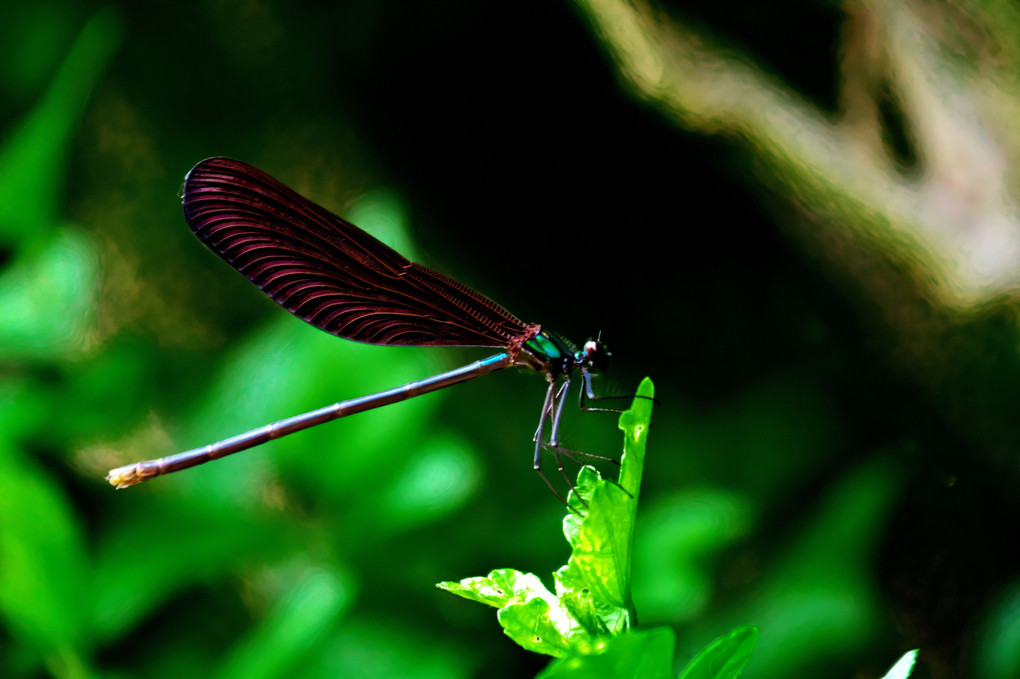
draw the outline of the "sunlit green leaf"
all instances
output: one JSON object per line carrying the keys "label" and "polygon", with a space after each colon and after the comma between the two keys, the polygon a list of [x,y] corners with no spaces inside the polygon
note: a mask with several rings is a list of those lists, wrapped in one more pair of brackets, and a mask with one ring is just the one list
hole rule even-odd
{"label": "sunlit green leaf", "polygon": [[600,479],[591,469],[583,469],[578,479],[577,494],[588,506],[568,514],[564,520],[564,532],[573,549],[567,567],[559,572],[557,582],[563,589],[566,599],[581,619],[589,619],[592,615],[601,622],[594,631],[606,630],[612,634],[618,634],[629,627],[633,620],[630,586],[630,572],[639,487],[643,468],[646,441],[654,394],[652,383],[646,378],[641,384],[631,409],[620,415],[620,427],[625,433],[624,453],[621,459],[620,485]]}
{"label": "sunlit green leaf", "polygon": [[497,607],[501,607],[514,603],[522,603],[536,597],[550,600],[554,598],[538,577],[533,574],[525,573],[512,569],[498,569],[483,577],[467,578],[458,582],[440,582],[437,587],[471,600]]}
{"label": "sunlit green leaf", "polygon": [[592,638],[558,600],[535,597],[524,603],[512,603],[500,609],[497,613],[498,620],[507,635],[519,645],[527,650],[559,657],[572,653],[589,653],[598,647],[599,642]]}
{"label": "sunlit green leaf", "polygon": [[569,499],[570,508],[563,522],[564,533],[573,550],[569,562],[554,575],[556,594],[550,592],[537,576],[510,569],[497,570],[484,577],[441,583],[439,587],[463,597],[499,608],[498,619],[507,634],[526,649],[559,657],[599,652],[608,637],[621,634],[634,623],[629,604],[629,574],[637,496],[644,456],[644,444],[651,412],[652,383],[646,379],[640,387],[634,408],[621,416],[621,426],[626,435],[622,465],[633,492],[624,491],[619,485],[604,480],[590,467],[582,468]]}
{"label": "sunlit green leaf", "polygon": [[911,674],[917,659],[919,651],[917,648],[904,654],[894,665],[886,675],[882,679],[907,679]]}
{"label": "sunlit green leaf", "polygon": [[559,656],[581,645],[587,648],[593,642],[580,623],[552,592],[548,590],[537,576],[510,569],[500,569],[490,573],[487,577],[469,578],[456,583],[448,582],[440,583],[438,587],[468,599],[499,608],[498,619],[506,634],[522,646],[536,652]]}

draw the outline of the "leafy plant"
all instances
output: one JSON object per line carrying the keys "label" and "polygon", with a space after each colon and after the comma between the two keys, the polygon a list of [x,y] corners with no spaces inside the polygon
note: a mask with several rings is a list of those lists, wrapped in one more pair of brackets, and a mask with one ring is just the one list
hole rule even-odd
{"label": "leafy plant", "polygon": [[[620,427],[625,433],[619,483],[607,480],[591,467],[583,467],[568,498],[569,510],[563,520],[564,534],[571,548],[570,559],[554,575],[554,591],[550,591],[537,575],[508,568],[494,570],[486,576],[441,583],[437,586],[465,598],[498,608],[497,618],[507,635],[524,648],[558,658],[540,675],[545,678],[590,676],[673,677],[672,662],[676,636],[671,628],[636,629],[637,617],[631,597],[631,559],[639,493],[652,409],[653,383],[647,378],[641,383],[631,408],[620,415]],[[692,677],[736,677],[749,658],[758,632],[745,626],[709,646],[705,652],[713,658],[709,664],[700,656],[691,662]],[[710,665],[715,669],[708,675],[703,668]]]}
{"label": "leafy plant", "polygon": [[[671,627],[637,629],[637,616],[631,596],[631,567],[636,517],[654,394],[653,382],[647,377],[640,385],[631,408],[621,414],[619,426],[625,435],[619,482],[604,479],[593,467],[583,466],[568,497],[568,511],[563,520],[564,533],[572,552],[567,563],[553,574],[554,588],[551,592],[537,575],[510,568],[494,569],[488,575],[438,583],[438,587],[465,598],[498,608],[497,618],[505,633],[523,648],[557,658],[539,676],[543,679],[568,679],[580,677],[627,677],[654,679],[675,676],[672,667],[676,637]],[[686,665],[678,676],[682,679],[735,679],[750,659],[759,634],[755,626],[740,626],[712,641]],[[905,655],[886,676],[902,679],[910,675],[916,650]]]}

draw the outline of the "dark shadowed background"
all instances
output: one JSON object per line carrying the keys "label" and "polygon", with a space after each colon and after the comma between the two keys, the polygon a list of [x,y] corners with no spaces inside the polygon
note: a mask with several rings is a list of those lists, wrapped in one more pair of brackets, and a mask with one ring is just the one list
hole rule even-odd
{"label": "dark shadowed background", "polygon": [[[511,371],[319,428],[207,466],[116,492],[102,478],[111,467],[196,447],[302,411],[411,381],[486,356],[485,350],[378,348],[337,340],[289,316],[198,243],[183,221],[178,190],[196,162],[217,154],[248,161],[401,250],[578,343],[600,333],[614,354],[599,391],[627,395],[648,374],[658,389],[633,568],[640,623],[676,627],[677,665],[735,624],[759,625],[761,641],[744,677],[879,677],[906,649],[921,648],[918,677],[1015,677],[1020,671],[1018,323],[1014,266],[975,283],[953,265],[953,252],[1009,254],[1017,241],[1016,89],[988,86],[982,99],[963,85],[1017,83],[1020,24],[1014,4],[852,2],[637,4],[638,29],[659,57],[641,60],[612,2],[286,2],[275,0],[119,3],[45,1],[0,7],[0,675],[7,677],[523,677],[536,675],[549,659],[522,651],[502,635],[493,611],[436,590],[434,584],[510,566],[548,576],[569,554],[559,526],[564,508],[531,471],[531,443],[545,387],[540,377]],[[976,148],[949,104],[960,94],[1000,162],[979,182],[956,157],[931,153],[927,135]],[[621,440],[612,415],[569,413],[563,437],[571,448],[618,457]],[[952,125],[931,127],[940,110],[916,91],[944,71],[912,70],[930,41],[961,89],[935,89]],[[949,228],[924,230],[954,209],[916,210],[879,196],[891,185],[908,195],[967,196]],[[1001,226],[990,246],[935,243],[932,233],[985,233]],[[817,167],[797,145],[814,134],[837,140]],[[636,63],[664,76],[654,82],[631,77]],[[908,22],[922,47],[893,37]],[[999,179],[999,203],[981,193]]]}

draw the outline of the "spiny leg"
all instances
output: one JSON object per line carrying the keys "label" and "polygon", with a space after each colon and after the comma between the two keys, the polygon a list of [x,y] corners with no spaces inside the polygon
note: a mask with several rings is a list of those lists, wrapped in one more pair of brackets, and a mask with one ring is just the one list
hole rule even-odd
{"label": "spiny leg", "polygon": [[[564,480],[568,488],[568,492],[574,489],[574,485],[566,473],[562,459],[564,455],[576,463],[581,464],[571,452],[561,448],[557,445],[559,424],[571,379],[567,378],[558,388],[554,379],[550,381],[542,411],[538,428],[534,438],[536,444],[533,465],[534,470],[551,491],[568,509],[573,510],[568,503],[547,477],[541,467],[541,455],[543,447],[550,447],[553,451],[556,458],[557,468]],[[546,422],[552,418],[552,426],[549,443],[543,442]],[[587,507],[586,503],[581,499],[582,504]]]}
{"label": "spiny leg", "polygon": [[565,506],[569,506],[562,496],[548,479],[541,467],[541,453],[543,444],[542,441],[545,424],[555,405],[555,399],[556,385],[554,380],[550,379],[549,386],[541,412],[539,424],[533,440],[536,444],[533,465],[534,470],[549,489]]}
{"label": "spiny leg", "polygon": [[581,464],[571,452],[559,446],[559,428],[571,380],[568,376],[554,396],[554,412],[552,418],[552,427],[547,445],[553,450],[556,460],[557,468],[567,485],[569,490],[573,490],[574,486],[565,470],[562,458],[565,456],[576,463]]}
{"label": "spiny leg", "polygon": [[[552,448],[558,460],[563,456],[570,460],[579,466],[583,466],[586,464],[579,459],[579,457],[606,462],[610,462],[620,468],[621,462],[615,458],[570,449],[557,445],[554,447],[552,443],[545,443],[544,445]],[[621,486],[619,482],[615,479],[610,477],[602,476],[603,480],[620,488],[623,492],[632,497],[631,493]],[[575,488],[570,482],[568,477],[567,481],[571,489]],[[578,498],[586,508],[588,504]]]}
{"label": "spiny leg", "polygon": [[[549,445],[553,447],[559,460],[561,454],[571,460],[580,465],[582,464],[577,456],[611,462],[619,467],[621,463],[617,459],[585,452],[567,449],[558,445],[558,439],[559,419],[566,399],[560,401],[553,424],[553,429]],[[593,391],[590,372],[582,368],[581,373],[584,385],[580,392],[580,409],[584,412],[607,412],[620,413],[620,410],[601,408],[589,408],[584,405],[585,394],[591,401],[618,398],[632,398],[628,396],[618,396],[596,397]],[[631,494],[618,483],[616,479],[603,477],[607,481],[617,486],[630,497]]]}

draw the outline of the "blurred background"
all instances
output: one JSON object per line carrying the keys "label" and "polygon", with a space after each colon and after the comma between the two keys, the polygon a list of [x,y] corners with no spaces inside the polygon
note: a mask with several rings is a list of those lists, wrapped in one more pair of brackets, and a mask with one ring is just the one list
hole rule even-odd
{"label": "blurred background", "polygon": [[[569,555],[560,527],[563,508],[531,471],[531,442],[546,385],[537,375],[507,372],[290,437],[241,455],[119,492],[102,479],[109,468],[196,447],[299,412],[404,383],[487,356],[483,350],[379,348],[338,340],[289,316],[195,240],[183,221],[178,194],[186,171],[204,157],[223,155],[246,160],[420,261],[486,293],[518,315],[580,342],[601,332],[614,366],[597,384],[601,393],[629,394],[645,374],[655,379],[658,397],[638,521],[633,593],[641,624],[676,628],[678,669],[708,641],[742,623],[761,627],[760,643],[744,676],[879,677],[906,649],[921,648],[917,677],[1020,677],[1020,425],[1019,196],[1020,14],[1012,2],[657,2],[653,5],[605,0],[529,3],[219,0],[145,3],[46,0],[0,6],[0,675],[7,677],[528,677],[548,662],[504,638],[492,610],[436,590],[433,584],[512,567],[550,577]],[[621,440],[612,415],[569,413],[563,438],[572,448],[618,456]]]}

